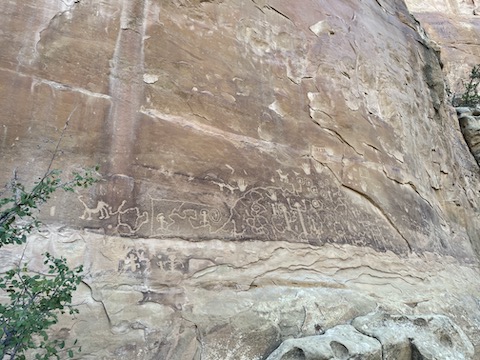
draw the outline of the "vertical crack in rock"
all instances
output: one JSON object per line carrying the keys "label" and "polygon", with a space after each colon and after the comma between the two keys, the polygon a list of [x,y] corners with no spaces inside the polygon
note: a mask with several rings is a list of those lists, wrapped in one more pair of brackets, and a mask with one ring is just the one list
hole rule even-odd
{"label": "vertical crack in rock", "polygon": [[138,113],[143,97],[144,90],[143,86],[144,54],[145,14],[147,7],[146,0],[131,1],[123,0],[121,22],[113,59],[110,77],[110,94],[112,98],[112,105],[107,121],[108,131],[111,135],[109,152],[110,166],[109,173],[128,175],[129,169],[132,162],[133,150],[136,133],[136,125]]}
{"label": "vertical crack in rock", "polygon": [[103,301],[101,300],[96,299],[94,295],[93,294],[93,288],[87,282],[83,281],[82,280],[82,284],[83,284],[88,288],[90,292],[90,296],[92,300],[100,304],[101,307],[104,313],[109,325],[111,326],[112,324],[111,320],[106,307]]}
{"label": "vertical crack in rock", "polygon": [[405,242],[407,246],[410,253],[413,251],[411,246],[409,242],[405,236],[404,236],[400,230],[390,218],[389,216],[371,197],[364,193],[354,188],[343,183],[342,184],[343,187],[352,191],[359,195],[363,198],[367,200],[370,204],[374,206],[385,219],[391,226],[399,235]]}
{"label": "vertical crack in rock", "polygon": [[387,360],[391,357],[389,357],[380,337],[373,333],[369,333],[365,331],[364,330],[361,326],[355,326],[355,324],[352,324],[357,331],[363,335],[371,338],[375,340],[380,344],[380,348],[381,360]]}

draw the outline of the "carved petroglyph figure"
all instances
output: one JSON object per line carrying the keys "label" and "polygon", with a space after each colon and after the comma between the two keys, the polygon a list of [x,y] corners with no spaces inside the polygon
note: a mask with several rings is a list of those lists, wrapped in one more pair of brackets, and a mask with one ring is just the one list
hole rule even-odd
{"label": "carved petroglyph figure", "polygon": [[188,259],[177,254],[168,254],[160,253],[155,256],[155,263],[161,270],[166,272],[170,271],[174,271],[182,273],[188,272]]}
{"label": "carved petroglyph figure", "polygon": [[246,179],[241,178],[237,180],[237,183],[239,191],[244,192],[246,189],[248,185],[247,184],[245,180]]}
{"label": "carved petroglyph figure", "polygon": [[275,202],[276,201],[278,200],[275,189],[270,188],[268,189],[267,190],[266,196],[270,199],[270,200]]}
{"label": "carved petroglyph figure", "polygon": [[223,191],[224,188],[228,189],[232,193],[238,188],[227,183],[212,181],[215,184],[219,186],[221,191]]}
{"label": "carved petroglyph figure", "polygon": [[189,229],[195,229],[197,234],[205,235],[213,233],[223,225],[224,217],[223,212],[214,207],[204,204],[193,202],[156,198],[150,197],[151,201],[151,236],[157,236],[173,234],[177,234]]}
{"label": "carved petroglyph figure", "polygon": [[134,207],[123,209],[126,203],[125,199],[114,214],[118,214],[117,224],[115,228],[121,234],[128,235],[132,235],[136,233],[143,225],[149,222],[149,216],[147,210],[141,213],[138,207]]}
{"label": "carved petroglyph figure", "polygon": [[173,224],[175,222],[173,221],[168,221],[164,213],[162,212],[157,215],[155,219],[159,225],[156,229],[156,232],[164,232],[168,230],[169,226]]}
{"label": "carved petroglyph figure", "polygon": [[276,171],[278,174],[280,178],[280,181],[285,183],[289,183],[288,174],[283,174],[282,170],[280,169],[276,170]]}
{"label": "carved petroglyph figure", "polygon": [[302,163],[302,170],[304,171],[306,175],[310,175],[311,173],[311,167],[309,163]]}
{"label": "carved petroglyph figure", "polygon": [[82,195],[77,198],[84,206],[84,211],[80,218],[89,221],[94,220],[94,215],[99,221],[116,217],[116,221],[115,230],[122,235],[133,235],[145,224],[149,222],[149,216],[147,210],[141,213],[138,207],[132,207],[124,209],[127,200],[123,201],[116,211],[108,204],[103,201],[98,201],[96,208],[89,208],[87,204],[83,200]]}
{"label": "carved petroglyph figure", "polygon": [[125,271],[133,273],[145,273],[150,267],[150,260],[145,250],[141,249],[138,250],[134,249],[130,249],[127,253],[124,259],[119,261],[118,271],[122,272]]}
{"label": "carved petroglyph figure", "polygon": [[138,256],[134,253],[129,253],[127,256],[127,257],[124,262],[126,268],[132,272],[136,272],[140,267],[140,265],[138,261]]}
{"label": "carved petroglyph figure", "polygon": [[79,218],[86,220],[93,220],[92,215],[97,215],[98,213],[98,218],[102,220],[102,219],[106,219],[110,218],[110,215],[112,211],[112,208],[106,203],[102,201],[98,201],[96,207],[94,208],[89,208],[87,204],[83,201],[83,196],[79,196],[78,199],[83,205],[84,206],[84,210],[83,215]]}
{"label": "carved petroglyph figure", "polygon": [[[198,201],[150,197],[150,207],[147,211],[141,206],[128,207],[126,199],[116,210],[106,203],[99,200],[95,208],[89,208],[80,197],[85,209],[81,218],[85,220],[108,220],[108,227],[117,231],[120,235],[131,236],[137,235],[163,238],[179,236],[205,239],[218,238],[297,241],[307,241],[313,244],[321,244],[329,242],[350,243],[364,246],[369,244],[378,248],[385,244],[389,247],[388,237],[381,234],[388,234],[391,229],[389,224],[376,224],[374,217],[354,206],[344,191],[323,181],[323,177],[312,171],[317,163],[299,163],[299,171],[280,169],[276,170],[271,183],[261,186],[248,185],[244,178],[233,176],[227,181],[212,175],[215,180],[209,182],[218,186],[221,191],[227,190],[226,201],[221,205],[214,206]],[[151,261],[152,265],[165,271],[181,271],[189,265],[182,259],[178,260],[173,254],[162,255]],[[133,255],[140,258],[139,254],[134,254],[129,258],[124,260],[124,266],[131,270],[138,267]],[[420,224],[415,224],[411,226],[415,231]],[[236,173],[232,167],[231,174]]]}
{"label": "carved petroglyph figure", "polygon": [[302,230],[301,235],[308,235],[308,233],[303,215],[303,214],[308,212],[306,207],[305,200],[302,200],[303,205],[296,201],[293,205],[290,203],[290,199],[287,199],[289,205],[292,210],[296,211],[301,227]]}

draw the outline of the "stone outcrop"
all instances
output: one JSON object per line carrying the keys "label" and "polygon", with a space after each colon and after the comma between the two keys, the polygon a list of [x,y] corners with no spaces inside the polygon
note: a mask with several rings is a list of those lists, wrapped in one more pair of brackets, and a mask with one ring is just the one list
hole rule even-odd
{"label": "stone outcrop", "polygon": [[478,116],[480,113],[478,110],[469,108],[457,108],[457,113],[461,130],[464,136],[466,142],[472,154],[476,160],[479,165],[480,163],[480,119]]}
{"label": "stone outcrop", "polygon": [[[72,265],[83,264],[87,273],[76,299],[81,315],[73,322],[66,320],[54,329],[58,336],[80,340],[84,359],[266,359],[284,340],[345,331],[362,333],[346,324],[378,309],[410,319],[427,313],[450,318],[441,325],[453,340],[451,329],[462,329],[479,354],[480,339],[479,276],[479,168],[463,138],[454,110],[447,104],[442,69],[452,69],[440,42],[433,42],[402,1],[226,0],[121,0],[93,1],[40,0],[28,3],[15,0],[0,3],[0,157],[3,168],[0,181],[6,183],[15,167],[22,181],[29,182],[44,173],[68,118],[68,122],[53,165],[68,173],[81,167],[100,163],[104,181],[77,194],[60,194],[41,210],[46,229],[31,238],[24,252],[33,267],[41,271],[43,250],[67,256]],[[21,256],[14,248],[1,252],[1,272]],[[466,339],[461,351],[467,359],[472,353]],[[388,321],[389,327],[401,326],[394,320]]]}
{"label": "stone outcrop", "polygon": [[472,359],[474,354],[473,346],[465,334],[446,316],[393,316],[381,313],[372,313],[353,320],[352,325],[339,325],[327,330],[324,334],[296,339],[285,340],[266,360],[280,360],[355,359],[376,360],[445,359]]}
{"label": "stone outcrop", "polygon": [[462,80],[467,80],[472,66],[479,64],[480,52],[478,48],[478,34],[480,30],[480,13],[479,9],[480,3],[476,0],[406,0],[409,9],[420,22],[432,40],[436,42],[441,50],[445,76],[450,91],[454,94],[461,94],[464,90]]}

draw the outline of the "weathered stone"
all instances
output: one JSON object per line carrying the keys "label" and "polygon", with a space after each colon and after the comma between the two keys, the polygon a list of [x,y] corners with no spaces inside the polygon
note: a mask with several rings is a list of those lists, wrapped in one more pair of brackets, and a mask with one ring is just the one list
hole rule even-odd
{"label": "weathered stone", "polygon": [[480,118],[470,115],[462,114],[459,118],[460,127],[463,134],[466,142],[471,152],[479,165],[480,163]]}
{"label": "weathered stone", "polygon": [[[439,50],[401,1],[226,0],[222,1],[156,0],[59,1],[41,0],[34,2],[0,1],[0,139],[1,183],[7,183],[15,167],[21,181],[32,182],[46,170],[65,123],[69,121],[53,165],[68,173],[86,165],[100,164],[105,180],[77,194],[59,194],[41,210],[46,229],[31,238],[24,254],[38,271],[42,271],[41,253],[47,249],[52,253],[67,256],[72,265],[84,264],[87,275],[75,299],[81,312],[76,322],[65,320],[54,329],[57,334],[81,341],[84,358],[107,359],[224,360],[265,359],[284,339],[315,335],[382,307],[391,314],[442,314],[450,316],[478,348],[480,344],[479,272],[478,267],[480,210],[478,167],[463,138],[453,109],[446,106]],[[4,248],[0,253],[2,271],[21,256],[23,249]],[[445,69],[452,72],[457,66],[444,56],[445,43],[436,35]],[[457,31],[470,34],[466,27]]]}
{"label": "weathered stone", "polygon": [[456,107],[455,109],[457,114],[459,117],[463,115],[473,115],[473,112],[471,108],[467,107]]}
{"label": "weathered stone", "polygon": [[407,6],[424,27],[430,38],[440,45],[441,49],[441,56],[444,67],[446,82],[453,93],[458,95],[464,92],[464,82],[468,79],[472,66],[479,63],[480,52],[477,45],[477,35],[480,30],[480,24],[475,13],[478,6],[477,1],[449,0],[405,0]]}
{"label": "weathered stone", "polygon": [[286,339],[266,360],[329,359],[340,359],[403,360],[420,359],[429,360],[442,360],[455,359],[462,360],[473,359],[474,351],[473,346],[462,330],[451,321],[448,317],[435,315],[419,316],[390,315],[377,312],[354,319],[352,325],[339,325],[327,330],[324,335],[311,336],[297,339]]}
{"label": "weathered stone", "polygon": [[382,360],[382,349],[380,343],[372,337],[363,335],[350,325],[339,325],[334,328],[327,330],[324,335],[306,337],[302,338],[285,340],[280,347],[273,352],[266,360],[318,360],[341,359],[359,358],[367,360]]}
{"label": "weathered stone", "polygon": [[480,116],[480,108],[476,107],[472,110],[472,115],[475,116]]}
{"label": "weathered stone", "polygon": [[460,328],[453,323],[448,317],[436,315],[416,316],[392,315],[376,313],[354,319],[352,325],[361,333],[375,338],[381,343],[383,354],[383,360],[399,360],[422,359],[428,360],[467,359],[473,359],[474,349],[470,341]]}

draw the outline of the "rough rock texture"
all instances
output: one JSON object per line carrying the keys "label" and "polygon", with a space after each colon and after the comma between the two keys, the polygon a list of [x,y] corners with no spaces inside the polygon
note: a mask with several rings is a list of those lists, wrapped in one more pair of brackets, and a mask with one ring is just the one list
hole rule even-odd
{"label": "rough rock texture", "polygon": [[281,346],[270,355],[266,360],[298,360],[303,359],[307,360],[320,359],[338,359],[359,358],[367,360],[382,360],[382,350],[380,342],[374,338],[363,335],[350,325],[339,325],[326,331],[324,335],[313,336],[296,339],[289,339],[284,341]]}
{"label": "rough rock texture", "polygon": [[[33,266],[41,267],[41,251],[67,255],[73,265],[83,263],[88,272],[77,300],[81,314],[75,322],[66,322],[55,329],[61,336],[80,339],[84,359],[265,359],[284,339],[313,335],[381,308],[394,315],[438,314],[447,316],[466,333],[475,347],[480,347],[480,284],[477,257],[478,249],[480,171],[464,140],[453,110],[446,105],[439,51],[401,1],[227,0],[137,0],[76,1],[48,0],[26,1],[11,0],[0,2],[0,132],[1,181],[5,183],[16,166],[21,180],[30,181],[45,171],[66,120],[70,119],[53,166],[69,171],[100,162],[105,181],[74,196],[60,194],[41,212],[47,228],[31,238],[25,252]],[[21,256],[14,248],[0,253],[2,270]]]}
{"label": "rough rock texture", "polygon": [[410,360],[471,359],[474,354],[473,346],[463,332],[445,316],[395,316],[379,313],[374,313],[354,319],[352,325],[339,325],[327,330],[325,334],[295,339],[285,340],[266,360],[292,360],[353,359],[376,360]]}
{"label": "rough rock texture", "polygon": [[[457,108],[457,113],[461,130],[467,144],[472,154],[476,160],[479,165],[480,163],[480,120],[479,116],[480,114],[477,109],[461,108]],[[476,116],[473,116],[475,112]]]}
{"label": "rough rock texture", "polygon": [[441,55],[444,66],[444,71],[447,83],[450,89],[454,93],[462,93],[464,90],[461,80],[467,80],[472,66],[480,63],[480,50],[478,46],[478,35],[480,31],[480,2],[477,0],[406,0],[405,2],[412,13],[420,22],[427,33],[438,45],[441,50]]}

